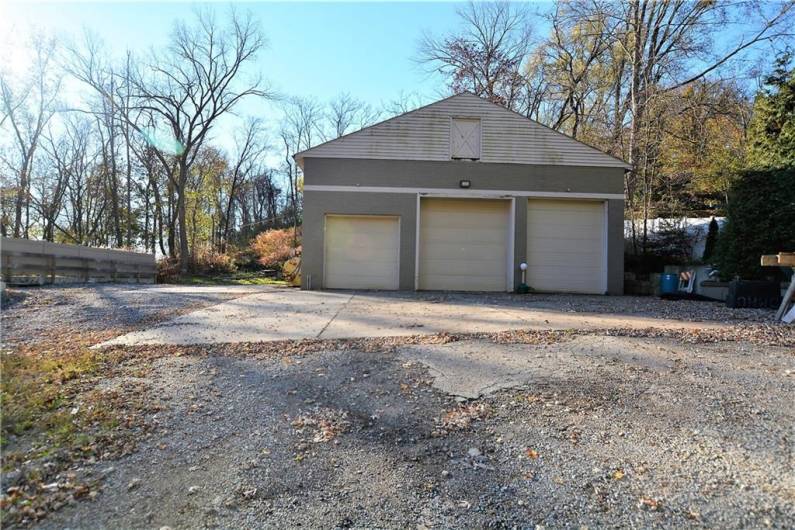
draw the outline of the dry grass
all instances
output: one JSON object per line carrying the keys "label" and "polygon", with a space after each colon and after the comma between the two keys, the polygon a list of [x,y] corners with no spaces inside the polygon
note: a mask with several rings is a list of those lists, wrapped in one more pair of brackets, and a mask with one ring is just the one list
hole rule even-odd
{"label": "dry grass", "polygon": [[81,461],[106,459],[133,452],[136,442],[132,432],[143,425],[142,415],[153,412],[140,387],[131,384],[122,390],[101,390],[96,383],[114,376],[125,364],[125,355],[120,351],[91,350],[89,346],[97,341],[97,334],[63,330],[62,333],[0,353],[0,406],[2,410],[2,471],[7,475],[13,473],[14,478],[0,498],[0,514],[5,524],[37,521],[70,500],[95,495],[97,484],[81,481],[70,471],[73,466]]}

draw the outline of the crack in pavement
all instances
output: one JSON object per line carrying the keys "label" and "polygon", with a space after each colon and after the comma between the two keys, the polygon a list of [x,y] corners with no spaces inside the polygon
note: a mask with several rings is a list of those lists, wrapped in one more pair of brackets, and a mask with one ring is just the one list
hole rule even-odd
{"label": "crack in pavement", "polygon": [[329,321],[327,322],[316,336],[318,340],[321,336],[342,311],[342,310],[346,308],[356,295],[352,294],[345,303],[341,305]]}

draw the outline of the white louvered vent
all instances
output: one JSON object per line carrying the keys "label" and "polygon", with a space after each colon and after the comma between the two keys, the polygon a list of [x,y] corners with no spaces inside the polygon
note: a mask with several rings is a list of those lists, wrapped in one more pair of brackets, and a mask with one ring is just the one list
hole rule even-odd
{"label": "white louvered vent", "polygon": [[477,160],[481,158],[481,120],[478,118],[452,118],[451,123],[451,158],[456,159],[468,159]]}

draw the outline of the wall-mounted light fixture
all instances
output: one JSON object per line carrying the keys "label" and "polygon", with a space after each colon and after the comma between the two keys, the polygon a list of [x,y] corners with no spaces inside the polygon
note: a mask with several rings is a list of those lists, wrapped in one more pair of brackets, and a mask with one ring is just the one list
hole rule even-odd
{"label": "wall-mounted light fixture", "polygon": [[462,188],[467,189],[471,187],[471,181],[469,180],[460,180],[459,183],[460,188]]}

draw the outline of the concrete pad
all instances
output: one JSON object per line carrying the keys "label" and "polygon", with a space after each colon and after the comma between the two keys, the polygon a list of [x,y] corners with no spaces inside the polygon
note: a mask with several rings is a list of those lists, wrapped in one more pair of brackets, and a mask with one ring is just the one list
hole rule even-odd
{"label": "concrete pad", "polygon": [[512,345],[498,344],[488,341],[462,341],[439,345],[426,345],[410,346],[400,350],[400,354],[410,360],[425,365],[434,379],[433,387],[448,394],[473,399],[502,389],[522,386],[534,377],[543,376],[544,372],[534,362],[536,355],[528,345]]}
{"label": "concrete pad", "polygon": [[252,294],[262,292],[270,292],[277,289],[273,287],[264,285],[174,285],[167,284],[163,285],[152,285],[136,287],[122,291],[122,293],[144,290],[156,293],[188,295],[197,295],[226,293],[235,294]]}
{"label": "concrete pad", "polygon": [[193,312],[149,329],[130,333],[98,345],[100,347],[115,345],[180,344],[276,341],[291,339],[316,338],[339,311],[352,298],[351,294],[307,292],[291,290],[272,290],[268,292],[242,297]]}
{"label": "concrete pad", "polygon": [[[513,305],[508,297],[468,295],[445,295],[439,297],[401,293],[325,292],[253,286],[255,293],[193,312],[152,328],[128,334],[100,345],[183,344],[292,340],[309,338],[332,339],[416,335],[421,334],[495,332],[520,329],[599,329],[615,327],[628,328],[706,328],[727,326],[717,322],[693,322],[627,314],[577,312],[554,306],[524,307]],[[242,286],[215,287],[169,286],[161,288],[162,292],[188,293]]]}
{"label": "concrete pad", "polygon": [[648,370],[661,372],[674,369],[672,358],[686,355],[685,351],[664,341],[651,341],[647,339],[607,336],[578,336],[558,343],[541,345],[527,344],[499,344],[482,340],[452,342],[444,344],[414,345],[401,348],[398,353],[408,360],[425,365],[434,378],[433,387],[451,395],[473,399],[490,394],[502,389],[522,387],[536,381],[552,381],[566,374],[589,369],[609,360],[616,360]]}
{"label": "concrete pad", "polygon": [[426,300],[392,296],[385,294],[356,294],[319,337],[323,339],[414,335],[418,334],[492,332],[522,329],[600,329],[616,327],[645,328],[649,327],[668,328],[698,328],[721,327],[719,323],[693,322],[622,314],[576,312],[547,308],[527,308],[480,302],[469,294],[466,299],[438,300]]}
{"label": "concrete pad", "polygon": [[512,312],[496,307],[448,302],[406,299],[379,295],[356,295],[345,307],[321,334],[320,338],[327,339],[361,337],[401,336],[422,334],[482,332],[493,332],[526,327],[518,311]]}

